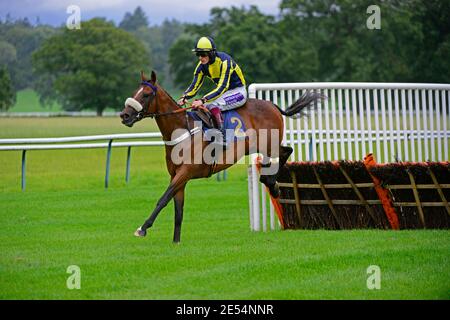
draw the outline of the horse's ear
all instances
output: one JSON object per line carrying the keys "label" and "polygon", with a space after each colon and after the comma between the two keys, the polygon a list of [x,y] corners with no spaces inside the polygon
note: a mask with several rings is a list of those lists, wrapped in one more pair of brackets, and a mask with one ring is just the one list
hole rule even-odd
{"label": "horse's ear", "polygon": [[152,69],[151,78],[151,82],[156,83],[157,78],[156,80],[156,74]]}
{"label": "horse's ear", "polygon": [[143,70],[141,70],[141,80],[143,81],[147,81],[146,77]]}

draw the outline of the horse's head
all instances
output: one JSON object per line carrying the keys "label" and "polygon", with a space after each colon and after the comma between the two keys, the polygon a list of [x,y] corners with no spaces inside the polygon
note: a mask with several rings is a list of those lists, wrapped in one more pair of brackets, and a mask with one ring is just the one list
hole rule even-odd
{"label": "horse's head", "polygon": [[156,111],[155,100],[157,93],[156,78],[156,74],[152,70],[151,79],[147,79],[141,70],[141,82],[139,88],[133,93],[132,97],[127,98],[125,102],[125,106],[120,115],[123,124],[129,127],[132,127],[134,123],[146,117],[150,117],[154,115]]}

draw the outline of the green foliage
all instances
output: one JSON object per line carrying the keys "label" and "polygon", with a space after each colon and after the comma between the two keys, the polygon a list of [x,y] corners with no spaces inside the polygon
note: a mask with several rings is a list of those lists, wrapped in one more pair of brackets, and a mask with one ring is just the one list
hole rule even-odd
{"label": "green foliage", "polygon": [[41,25],[33,26],[25,19],[20,19],[15,21],[8,20],[4,22],[0,20],[0,65],[5,64],[11,76],[11,80],[15,91],[30,87],[35,83],[32,71],[31,54],[40,47],[44,40],[52,36],[56,32],[55,28]]}
{"label": "green foliage", "polygon": [[174,79],[170,70],[169,59],[169,51],[173,44],[184,32],[184,24],[174,19],[171,20],[165,19],[161,25],[149,26],[148,20],[141,7],[138,6],[133,13],[127,12],[119,25],[119,27],[131,33],[143,43],[149,53],[149,61],[151,61],[152,69],[157,72],[159,82],[163,84],[166,89],[170,90],[174,88]]}
{"label": "green foliage", "polygon": [[16,97],[15,92],[13,89],[9,73],[4,67],[0,67],[0,110],[5,111],[9,109],[15,102]]}
{"label": "green foliage", "polygon": [[184,26],[176,20],[164,20],[162,24],[158,26],[142,27],[132,33],[144,43],[150,54],[153,69],[157,72],[159,81],[168,89],[173,88],[173,78],[168,61],[169,59],[169,51],[174,42],[175,42],[184,31]]}
{"label": "green foliage", "polygon": [[[283,0],[280,6],[282,10],[282,23],[286,24],[286,30],[292,30],[294,34],[301,34],[307,36],[319,53],[320,67],[315,77],[320,80],[339,81],[420,82],[426,82],[432,80],[423,76],[424,66],[420,66],[421,62],[429,63],[427,56],[435,51],[426,45],[428,35],[423,31],[424,24],[419,12],[428,12],[432,8],[437,9],[436,3],[425,5],[425,1],[402,1],[390,0],[378,3],[381,15],[381,30],[369,30],[366,26],[366,19],[370,16],[365,11],[374,2],[366,0],[353,1],[349,0],[341,0],[337,1],[325,0],[312,1],[304,0]],[[445,29],[438,27],[432,27],[432,32],[440,33]],[[441,57],[439,64],[445,61]],[[419,57],[424,53],[423,60]]]}
{"label": "green foliage", "polygon": [[1,41],[0,39],[0,65],[7,65],[12,63],[16,61],[17,59],[17,51],[15,47],[13,45],[6,41]]}
{"label": "green foliage", "polygon": [[415,13],[414,21],[419,27],[422,34],[422,50],[416,51],[416,60],[415,77],[418,79],[423,79],[428,82],[437,82],[450,83],[450,0],[436,0],[422,1],[416,0],[412,2],[412,7]]}
{"label": "green foliage", "polygon": [[[81,29],[77,30],[62,29],[61,33],[47,40],[38,51],[33,54],[33,61],[36,73],[41,76],[42,81],[48,81],[52,83],[53,90],[47,98],[51,100],[56,99],[60,102],[65,110],[72,110],[95,109],[99,116],[105,108],[109,107],[119,110],[122,106],[124,97],[129,96],[136,87],[138,80],[139,71],[148,67],[147,58],[148,54],[141,42],[130,34],[101,19],[93,19],[82,23]],[[40,94],[45,95],[46,91],[40,91]]]}
{"label": "green foliage", "polygon": [[128,11],[125,15],[123,19],[119,25],[119,27],[127,31],[133,32],[143,27],[147,27],[148,25],[148,20],[144,12],[140,6],[138,6],[131,15]]}
{"label": "green foliage", "polygon": [[280,14],[276,17],[263,14],[254,6],[247,8],[215,8],[211,10],[209,23],[187,26],[188,36],[181,37],[172,47],[170,63],[176,79],[187,84],[192,74],[191,63],[186,61],[189,57],[187,44],[200,36],[209,35],[214,37],[219,50],[230,53],[242,68],[248,83],[258,82],[340,81],[403,82],[450,82],[450,1],[433,0],[429,1],[414,0],[410,1],[389,0],[377,3],[381,12],[381,30],[369,30],[365,24],[371,14],[367,14],[367,8],[374,3],[369,0],[283,0],[280,4]]}
{"label": "green foliage", "polygon": [[176,41],[170,50],[169,57],[170,69],[174,74],[174,79],[179,88],[187,87],[187,84],[192,80],[195,67],[198,63],[198,61],[191,51],[191,48],[193,48],[196,37],[188,34],[186,34],[181,38]]}

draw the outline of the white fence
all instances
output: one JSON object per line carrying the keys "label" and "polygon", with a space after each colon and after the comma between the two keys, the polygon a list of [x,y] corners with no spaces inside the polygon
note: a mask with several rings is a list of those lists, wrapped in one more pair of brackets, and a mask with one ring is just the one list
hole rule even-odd
{"label": "white fence", "polygon": [[[249,88],[249,97],[270,100],[283,109],[287,108],[307,90],[313,90],[328,97],[322,102],[318,102],[314,112],[310,112],[309,116],[297,119],[285,118],[285,129],[282,144],[292,146],[294,151],[289,161],[362,160],[366,154],[373,153],[377,162],[383,163],[399,161],[449,161],[450,93],[450,84],[379,83],[280,83],[278,84],[252,84]],[[267,231],[267,211],[269,211],[270,221],[270,229],[276,229],[273,206],[270,202],[267,210],[268,200],[264,186],[260,184],[256,167],[253,163],[248,172],[249,190],[250,228],[256,231],[262,230]]]}
{"label": "white fence", "polygon": [[[128,184],[130,175],[131,147],[154,146],[164,146],[162,139],[162,134],[159,132],[153,132],[151,133],[119,134],[84,136],[63,137],[49,138],[26,138],[0,139],[0,151],[22,151],[21,188],[25,191],[26,183],[26,155],[28,150],[44,150],[67,149],[80,149],[107,148],[106,160],[105,183],[105,188],[109,187],[109,179],[111,152],[113,147],[128,147],[126,165],[125,180]],[[156,139],[152,141],[132,141],[116,142],[113,140],[134,139]],[[225,169],[221,174],[217,174],[216,179],[218,181],[227,179],[227,173]],[[103,140],[107,142],[83,143],[73,143],[76,142],[83,142],[100,141]]]}
{"label": "white fence", "polygon": [[[5,139],[0,139],[0,151],[22,151],[22,171],[21,182],[22,190],[25,190],[26,182],[26,152],[29,150],[42,150],[65,149],[100,148],[107,148],[105,180],[105,188],[108,188],[110,167],[111,151],[113,147],[128,147],[125,180],[129,181],[131,151],[131,147],[144,146],[162,146],[165,144],[161,139],[162,136],[160,132],[152,133],[122,134],[84,136],[49,138],[27,138]],[[159,138],[155,141],[135,141],[113,142],[113,140],[134,139],[139,138]],[[75,144],[72,142],[100,141],[98,140],[105,140],[108,142],[88,143],[79,143]]]}

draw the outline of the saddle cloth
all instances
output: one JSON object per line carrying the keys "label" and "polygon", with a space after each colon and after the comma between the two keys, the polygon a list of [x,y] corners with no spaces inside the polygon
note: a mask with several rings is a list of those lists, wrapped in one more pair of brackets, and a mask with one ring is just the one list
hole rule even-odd
{"label": "saddle cloth", "polygon": [[[231,110],[227,111],[223,111],[222,115],[224,122],[224,129],[226,129],[227,137],[227,141],[238,140],[245,139],[245,135],[246,127],[244,121],[236,110]],[[206,121],[205,117],[206,113],[204,113],[200,117],[197,112],[190,111],[188,114],[194,121],[202,121],[202,127],[204,134],[209,130],[216,129],[215,121],[210,120]],[[212,118],[208,112],[207,117]],[[212,126],[214,123],[214,128]]]}

